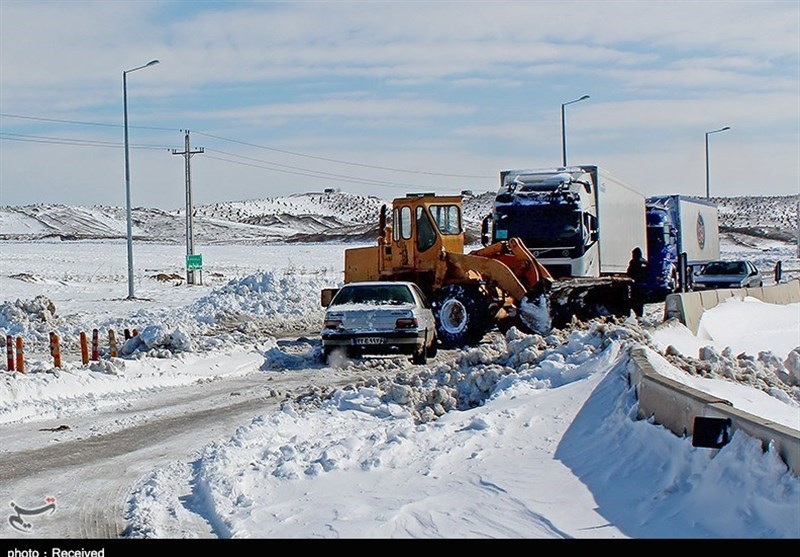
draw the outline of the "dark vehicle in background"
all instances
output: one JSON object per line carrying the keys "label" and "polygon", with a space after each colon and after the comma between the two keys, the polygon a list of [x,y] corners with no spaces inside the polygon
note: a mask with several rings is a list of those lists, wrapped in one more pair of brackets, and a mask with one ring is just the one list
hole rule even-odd
{"label": "dark vehicle in background", "polygon": [[693,277],[693,290],[729,288],[759,287],[763,286],[763,279],[762,275],[752,262],[745,260],[723,261],[711,261],[704,266],[700,272]]}
{"label": "dark vehicle in background", "polygon": [[335,293],[327,306],[322,333],[323,355],[327,364],[334,352],[339,351],[349,356],[411,354],[413,364],[424,364],[437,353],[438,341],[436,333],[436,323],[430,305],[423,293],[415,283],[402,281],[365,281],[346,284]]}

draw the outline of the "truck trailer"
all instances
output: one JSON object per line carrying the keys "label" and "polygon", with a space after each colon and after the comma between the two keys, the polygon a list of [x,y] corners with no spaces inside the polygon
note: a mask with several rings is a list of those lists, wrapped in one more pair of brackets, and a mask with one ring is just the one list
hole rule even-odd
{"label": "truck trailer", "polygon": [[[690,288],[690,280],[694,273],[707,263],[720,258],[720,244],[717,205],[707,200],[681,195],[663,195],[650,197],[646,201],[646,211],[648,246],[648,276],[644,288],[649,302],[659,302],[664,300],[667,294]],[[681,254],[685,254],[686,267],[681,274],[680,262]],[[685,277],[683,286],[679,279]]]}

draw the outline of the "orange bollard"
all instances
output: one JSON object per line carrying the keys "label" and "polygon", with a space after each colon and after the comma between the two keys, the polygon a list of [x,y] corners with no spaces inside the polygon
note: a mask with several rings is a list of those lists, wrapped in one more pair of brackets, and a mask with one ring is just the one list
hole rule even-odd
{"label": "orange bollard", "polygon": [[7,360],[7,367],[8,371],[15,371],[14,348],[14,341],[11,335],[6,336]]}
{"label": "orange bollard", "polygon": [[19,335],[16,339],[16,367],[18,372],[24,373],[24,359],[23,340]]}
{"label": "orange bollard", "polygon": [[110,357],[117,357],[118,354],[116,336],[113,329],[108,331],[108,335],[110,351]]}
{"label": "orange bollard", "polygon": [[87,337],[85,332],[81,332],[80,335],[81,357],[83,365],[87,365],[89,361]]}
{"label": "orange bollard", "polygon": [[92,352],[91,357],[92,361],[99,361],[99,333],[98,329],[93,329],[92,336]]}
{"label": "orange bollard", "polygon": [[50,334],[50,349],[54,362],[54,367],[61,368],[61,359],[59,339],[56,333],[52,332]]}

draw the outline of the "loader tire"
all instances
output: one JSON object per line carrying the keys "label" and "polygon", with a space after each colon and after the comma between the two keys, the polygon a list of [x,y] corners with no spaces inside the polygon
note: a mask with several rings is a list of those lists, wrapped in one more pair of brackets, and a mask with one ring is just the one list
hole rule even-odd
{"label": "loader tire", "polygon": [[474,345],[481,340],[492,324],[488,322],[488,305],[485,298],[475,286],[460,284],[443,287],[434,298],[433,307],[436,320],[439,340],[443,348],[450,348]]}

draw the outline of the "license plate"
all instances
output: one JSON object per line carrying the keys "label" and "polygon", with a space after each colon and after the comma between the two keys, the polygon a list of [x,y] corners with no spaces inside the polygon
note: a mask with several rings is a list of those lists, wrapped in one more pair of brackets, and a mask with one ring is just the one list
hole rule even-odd
{"label": "license plate", "polygon": [[360,337],[353,339],[353,344],[358,345],[377,345],[385,343],[385,339],[381,337]]}

